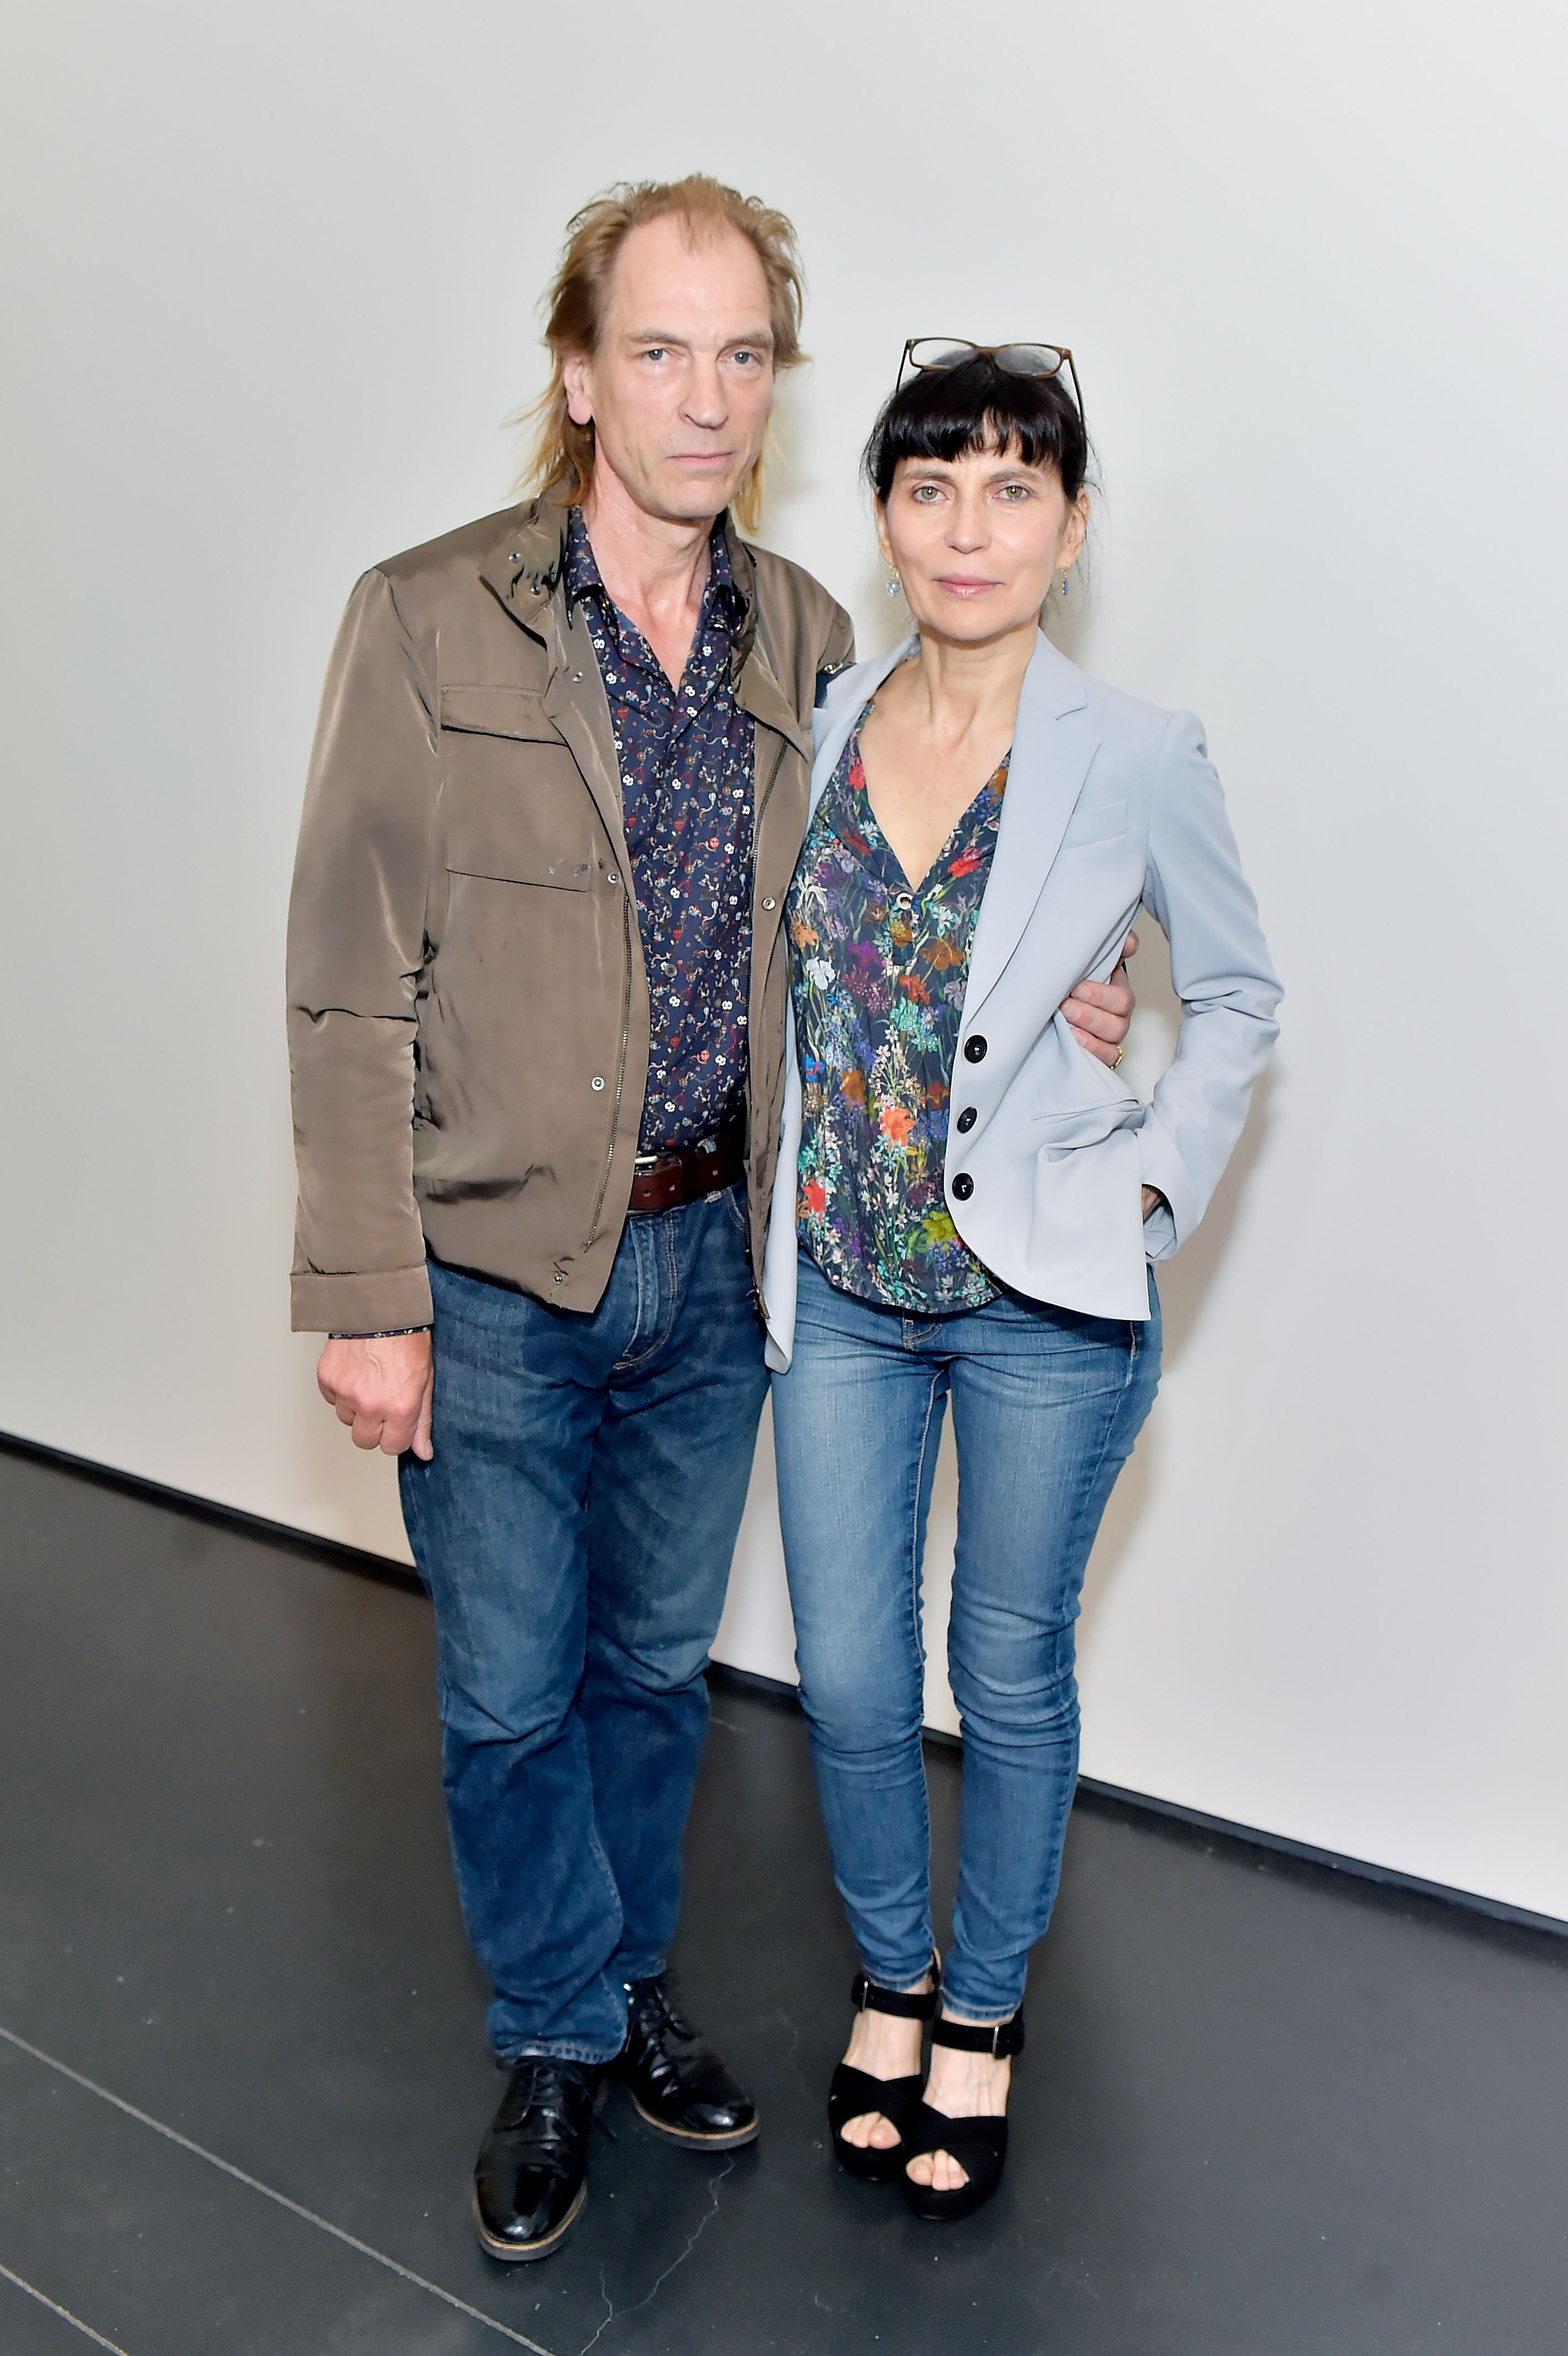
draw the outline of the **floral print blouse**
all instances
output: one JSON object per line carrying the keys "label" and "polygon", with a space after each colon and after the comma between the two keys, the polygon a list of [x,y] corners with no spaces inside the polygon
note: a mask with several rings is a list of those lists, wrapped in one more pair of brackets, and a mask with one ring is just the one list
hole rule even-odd
{"label": "floral print blouse", "polygon": [[977,1308],[998,1297],[998,1287],[960,1238],[944,1202],[943,1179],[950,1092],[973,929],[991,866],[1009,763],[1005,758],[964,813],[914,893],[870,810],[859,740],[870,704],[865,705],[815,813],[788,903],[794,1016],[804,1092],[798,1199],[800,1240],[825,1276],[843,1291],[912,1313],[936,1314]]}

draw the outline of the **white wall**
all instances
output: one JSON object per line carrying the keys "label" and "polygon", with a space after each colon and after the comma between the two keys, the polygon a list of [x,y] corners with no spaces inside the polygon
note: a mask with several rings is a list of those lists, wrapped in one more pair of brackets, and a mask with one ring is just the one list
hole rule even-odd
{"label": "white wall", "polygon": [[[791,210],[809,256],[814,371],[791,390],[768,534],[853,603],[868,646],[889,627],[853,466],[906,333],[1057,337],[1075,346],[1109,494],[1072,651],[1122,685],[1204,712],[1289,994],[1278,1065],[1208,1226],[1168,1273],[1165,1390],[1096,1553],[1084,1623],[1086,1767],[1097,1776],[1529,1907],[1568,1916],[1561,1450],[1562,994],[1553,908],[1563,871],[1563,18],[1543,5],[1040,5],[966,16],[948,5],[521,8],[512,0],[271,0],[263,9],[61,0],[13,20],[5,103],[5,660],[7,1114],[0,1181],[10,1247],[0,1427],[360,1545],[401,1553],[391,1466],[357,1458],[312,1392],[313,1342],[285,1332],[292,1186],[279,983],[284,906],[313,704],[338,608],[363,564],[504,501],[512,455],[498,423],[540,380],[532,306],[571,207],[612,177],[713,168]],[[789,1649],[762,1464],[725,1641],[730,1658],[781,1672]],[[1137,1052],[1148,1078],[1170,1037],[1151,944]],[[950,1541],[951,1485],[939,1501],[933,1585]]]}

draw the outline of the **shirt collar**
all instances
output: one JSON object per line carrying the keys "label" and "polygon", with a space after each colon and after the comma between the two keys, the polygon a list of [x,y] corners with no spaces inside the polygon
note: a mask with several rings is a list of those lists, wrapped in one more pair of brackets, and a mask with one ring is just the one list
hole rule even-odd
{"label": "shirt collar", "polygon": [[[590,598],[599,599],[612,616],[618,613],[604,584],[579,505],[575,503],[568,510],[563,567],[563,581],[568,605],[575,605]],[[710,569],[699,626],[711,626],[709,613],[722,626],[737,627],[745,614],[745,597],[735,580],[725,526],[725,519],[721,515],[714,522],[710,540]]]}

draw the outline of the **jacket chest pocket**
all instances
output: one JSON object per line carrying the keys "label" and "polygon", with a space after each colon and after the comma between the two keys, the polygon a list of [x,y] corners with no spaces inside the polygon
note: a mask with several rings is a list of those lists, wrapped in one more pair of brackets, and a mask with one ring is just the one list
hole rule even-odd
{"label": "jacket chest pocket", "polygon": [[1064,851],[1123,836],[1127,830],[1127,805],[1124,799],[1090,804],[1076,810],[1061,838],[1060,850]]}
{"label": "jacket chest pocket", "polygon": [[445,866],[451,874],[556,889],[586,891],[595,865],[596,830],[593,810],[575,759],[545,714],[537,691],[484,686],[443,688],[440,715],[443,734]]}

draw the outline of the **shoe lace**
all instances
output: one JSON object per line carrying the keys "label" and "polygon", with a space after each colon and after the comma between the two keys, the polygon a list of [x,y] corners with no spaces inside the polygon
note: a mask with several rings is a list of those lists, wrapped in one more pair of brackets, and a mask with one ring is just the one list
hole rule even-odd
{"label": "shoe lace", "polygon": [[630,1985],[628,1996],[642,2016],[642,2027],[659,2036],[666,2033],[678,2040],[692,2040],[697,2032],[671,2002],[667,1983],[660,1978]]}
{"label": "shoe lace", "polygon": [[590,2100],[590,2092],[579,2068],[548,2056],[524,2056],[514,2066],[497,2125],[503,2128],[515,2128],[532,2109],[570,2110],[575,2102]]}

